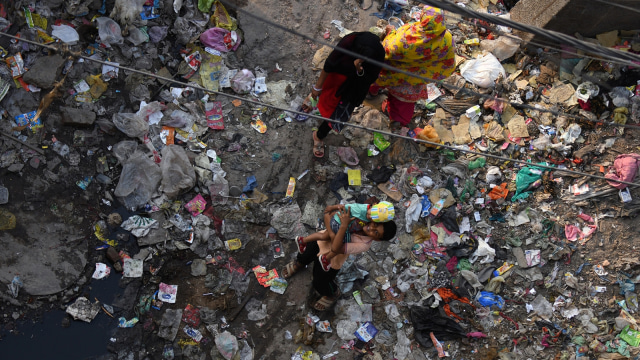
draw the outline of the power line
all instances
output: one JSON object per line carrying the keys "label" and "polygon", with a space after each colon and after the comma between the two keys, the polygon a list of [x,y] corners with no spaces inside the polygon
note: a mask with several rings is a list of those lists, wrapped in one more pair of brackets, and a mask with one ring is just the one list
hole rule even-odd
{"label": "power line", "polygon": [[[638,64],[628,61],[619,60],[611,59],[606,59],[601,57],[597,57],[584,54],[578,54],[577,52],[555,47],[556,44],[547,43],[530,40],[526,43],[548,49],[571,55],[575,55],[581,58],[586,58],[600,61],[604,61],[616,64],[635,67],[639,66]],[[498,35],[507,37],[516,40],[521,41],[523,40],[519,37],[504,31],[502,31],[494,27],[490,29],[493,33],[497,33]],[[476,27],[483,26],[472,21],[467,20],[463,17],[458,14],[454,14],[455,16],[451,16],[454,20],[468,24]]]}
{"label": "power line", "polygon": [[[82,55],[78,52],[70,53],[67,46],[65,54],[106,65],[116,67],[125,71],[133,72],[160,80],[200,90],[206,93],[210,93],[244,101],[254,104],[268,107],[273,109],[326,121],[333,123],[337,123],[371,132],[377,132],[381,134],[393,137],[433,146],[440,147],[469,154],[487,157],[509,162],[517,163],[529,166],[533,166],[550,170],[615,182],[633,186],[640,186],[640,184],[618,180],[607,179],[603,176],[586,173],[568,169],[563,169],[547,165],[537,164],[521,160],[513,159],[502,156],[481,152],[459,148],[455,146],[443,144],[396,134],[386,131],[369,128],[359,125],[327,118],[313,114],[306,113],[283,108],[240,96],[207,89],[201,86],[186,84],[174,79],[161,76],[140,70],[127,67],[110,62],[96,59]],[[20,39],[23,41],[51,49],[52,50],[60,51],[60,49],[28,40]],[[13,36],[0,32],[0,35]]]}
{"label": "power line", "polygon": [[484,13],[477,12],[465,7],[461,7],[449,1],[433,0],[418,0],[419,2],[436,7],[465,16],[484,20],[496,24],[506,26],[523,31],[548,38],[559,43],[563,43],[588,52],[605,56],[611,58],[636,62],[640,62],[640,55],[609,48],[583,41],[559,32],[543,29],[504,18]]}
{"label": "power line", "polygon": [[[571,114],[541,107],[540,108],[527,104],[514,102],[505,98],[500,98],[487,94],[483,94],[461,87],[446,83],[441,80],[435,80],[428,78],[400,69],[394,67],[387,64],[356,53],[347,49],[343,48],[298,32],[290,29],[263,17],[259,17],[243,9],[236,8],[237,11],[257,20],[284,31],[321,45],[327,46],[333,49],[354,57],[363,59],[369,62],[386,69],[392,71],[416,78],[424,81],[438,84],[450,90],[462,90],[481,99],[491,99],[506,104],[508,104],[515,108],[553,114],[553,115],[566,117],[596,124],[603,124],[609,126],[614,126],[623,127],[639,131],[640,127],[628,124],[620,124],[599,120],[593,120],[583,116]],[[224,0],[220,1],[227,6],[233,7],[233,5]]]}
{"label": "power line", "polygon": [[640,13],[640,9],[636,9],[636,8],[624,5],[611,1],[597,0],[593,0],[593,1],[605,4],[607,5],[621,8],[635,12],[636,12]]}

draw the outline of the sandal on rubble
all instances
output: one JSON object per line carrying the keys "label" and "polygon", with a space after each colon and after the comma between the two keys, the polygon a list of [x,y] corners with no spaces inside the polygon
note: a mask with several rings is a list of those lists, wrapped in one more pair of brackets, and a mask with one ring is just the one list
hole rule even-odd
{"label": "sandal on rubble", "polygon": [[321,298],[314,303],[313,308],[318,311],[324,311],[328,309],[336,303],[337,297],[333,297],[323,296]]}
{"label": "sandal on rubble", "polygon": [[316,132],[315,130],[312,134],[313,142],[314,142],[313,149],[313,153],[315,157],[320,158],[324,157],[324,142],[321,140],[316,140]]}
{"label": "sandal on rubble", "polygon": [[299,253],[301,254],[304,253],[305,249],[306,249],[306,245],[303,240],[305,238],[301,236],[297,236],[295,239],[297,248]]}
{"label": "sandal on rubble", "polygon": [[283,272],[283,278],[285,279],[289,279],[301,269],[302,265],[297,262],[296,260],[289,262],[285,267],[284,271]]}
{"label": "sandal on rubble", "polygon": [[331,261],[327,259],[325,255],[324,254],[319,256],[319,262],[322,268],[325,272],[328,272],[331,268]]}

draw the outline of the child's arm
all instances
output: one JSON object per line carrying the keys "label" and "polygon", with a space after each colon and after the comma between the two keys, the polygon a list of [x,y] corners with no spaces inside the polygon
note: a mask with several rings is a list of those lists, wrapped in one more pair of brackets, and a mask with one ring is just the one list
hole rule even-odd
{"label": "child's arm", "polygon": [[335,234],[332,230],[330,224],[332,218],[337,211],[341,211],[345,209],[344,205],[339,204],[337,205],[327,206],[325,210],[324,217],[324,221],[326,230],[329,235],[330,239],[334,239],[332,238],[335,237]]}
{"label": "child's arm", "polygon": [[325,210],[325,214],[329,213],[333,213],[336,211],[345,209],[345,206],[341,204],[336,204],[338,205],[331,205],[326,207]]}
{"label": "child's arm", "polygon": [[336,234],[332,231],[330,223],[332,218],[333,218],[334,212],[325,212],[324,218],[324,222],[326,230],[326,231],[329,235],[330,239],[334,239],[333,238],[335,235]]}
{"label": "child's arm", "polygon": [[344,246],[343,241],[350,222],[355,219],[351,217],[350,209],[349,211],[348,209],[344,211],[341,211],[339,215],[341,222],[340,228],[331,242],[331,252],[335,254],[344,254]]}

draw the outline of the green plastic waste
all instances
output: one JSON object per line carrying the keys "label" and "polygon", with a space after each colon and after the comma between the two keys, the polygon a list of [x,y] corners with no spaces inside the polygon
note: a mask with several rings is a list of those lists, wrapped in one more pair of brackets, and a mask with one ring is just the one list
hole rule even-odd
{"label": "green plastic waste", "polygon": [[443,148],[442,153],[447,159],[447,160],[451,161],[455,161],[456,160],[455,153],[453,150],[448,149],[444,149]]}
{"label": "green plastic waste", "polygon": [[476,191],[475,184],[474,186],[474,181],[470,179],[469,179],[467,180],[466,180],[465,184],[460,196],[460,200],[463,202],[466,202],[468,198],[469,198],[475,195]]}
{"label": "green plastic waste", "polygon": [[378,133],[374,133],[374,144],[380,151],[384,151],[386,149],[391,145],[389,141],[385,140],[384,136],[382,134]]}
{"label": "green plastic waste", "polygon": [[198,8],[201,12],[206,13],[212,12],[211,11],[211,9],[213,4],[215,0],[199,0],[198,3]]}
{"label": "green plastic waste", "polygon": [[640,343],[640,332],[632,329],[631,329],[628,324],[621,332],[619,336],[623,340],[633,347],[637,347]]}
{"label": "green plastic waste", "polygon": [[468,258],[462,258],[460,259],[459,259],[458,263],[455,267],[459,270],[471,270],[472,267],[470,261],[469,262]]}
{"label": "green plastic waste", "polygon": [[477,159],[470,162],[469,161],[468,168],[470,170],[471,170],[479,168],[484,167],[486,163],[486,159],[487,158],[481,157]]}
{"label": "green plastic waste", "polygon": [[531,193],[531,191],[527,191],[532,183],[540,179],[544,169],[539,167],[533,166],[526,166],[519,171],[516,176],[516,192],[512,198],[512,201],[514,201],[522,199],[526,199]]}

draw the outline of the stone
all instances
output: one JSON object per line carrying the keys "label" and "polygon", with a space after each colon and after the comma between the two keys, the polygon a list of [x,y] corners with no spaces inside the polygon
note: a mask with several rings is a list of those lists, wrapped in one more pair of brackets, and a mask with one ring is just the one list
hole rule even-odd
{"label": "stone", "polygon": [[42,160],[38,157],[32,157],[29,162],[29,164],[32,168],[37,169],[39,169],[38,168],[42,162]]}
{"label": "stone", "polygon": [[23,79],[26,83],[31,84],[43,89],[47,89],[52,88],[58,75],[60,74],[65,61],[61,56],[56,54],[57,55],[42,57],[37,59],[34,64],[23,76]]}
{"label": "stone", "polygon": [[526,268],[530,267],[527,264],[526,257],[524,251],[519,247],[515,247],[511,249],[514,256],[516,257],[517,261],[517,265],[521,268]]}
{"label": "stone", "polygon": [[10,172],[17,173],[21,171],[23,169],[24,165],[25,164],[17,163],[15,164],[13,164],[6,169]]}
{"label": "stone", "polygon": [[96,115],[94,111],[67,107],[59,107],[62,114],[62,118],[63,124],[67,125],[82,126],[88,126],[93,125],[96,119]]}
{"label": "stone", "polygon": [[191,265],[191,275],[194,276],[201,276],[206,275],[207,271],[206,264],[205,260],[201,259],[194,259]]}

